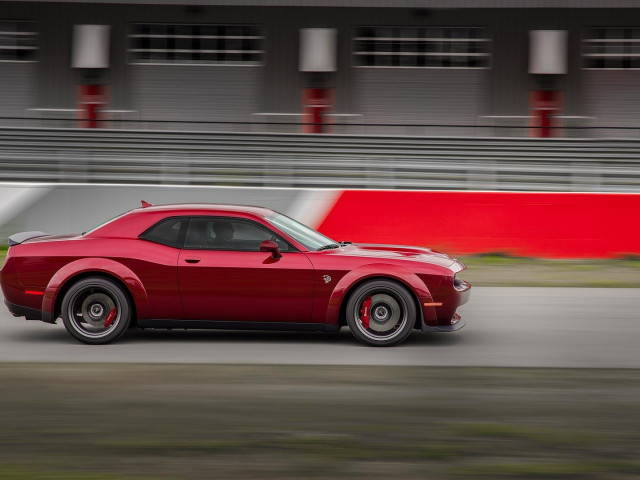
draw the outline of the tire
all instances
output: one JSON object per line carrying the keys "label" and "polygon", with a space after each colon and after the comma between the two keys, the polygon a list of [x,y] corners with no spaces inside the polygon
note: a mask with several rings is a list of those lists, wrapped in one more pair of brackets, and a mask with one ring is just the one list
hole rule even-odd
{"label": "tire", "polygon": [[372,280],[361,285],[355,289],[348,299],[346,307],[346,318],[351,331],[355,338],[366,345],[375,346],[389,346],[399,344],[409,336],[414,327],[416,319],[416,308],[414,298],[406,288],[395,282],[387,280]]}
{"label": "tire", "polygon": [[120,286],[111,280],[99,277],[89,277],[81,280],[72,285],[66,293],[62,303],[61,314],[65,328],[76,339],[87,344],[105,344],[116,340],[126,332],[130,323],[132,310],[129,298]]}

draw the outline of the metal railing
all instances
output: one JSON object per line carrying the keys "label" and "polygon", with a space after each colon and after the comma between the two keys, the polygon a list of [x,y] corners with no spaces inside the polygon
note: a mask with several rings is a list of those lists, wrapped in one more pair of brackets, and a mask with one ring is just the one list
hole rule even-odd
{"label": "metal railing", "polygon": [[[551,126],[530,125],[531,115],[482,115],[477,117],[475,122],[461,123],[372,123],[359,114],[337,113],[326,113],[324,123],[305,122],[303,113],[261,112],[252,113],[250,120],[173,119],[161,118],[149,118],[135,110],[100,109],[106,117],[90,120],[102,129],[184,131],[251,133],[300,133],[310,126],[321,126],[324,134],[347,135],[388,135],[427,136],[518,137],[545,136],[569,138],[640,138],[640,126],[601,124],[596,117],[561,115],[552,116],[559,122]],[[43,128],[71,128],[86,127],[86,119],[77,118],[81,110],[74,108],[33,108],[25,111],[25,117],[0,116],[0,127]]]}
{"label": "metal railing", "polygon": [[640,140],[584,139],[537,139],[519,138],[325,135],[137,130],[30,128],[4,127],[0,129],[0,181],[197,184],[220,185],[363,188],[502,190],[640,192]]}

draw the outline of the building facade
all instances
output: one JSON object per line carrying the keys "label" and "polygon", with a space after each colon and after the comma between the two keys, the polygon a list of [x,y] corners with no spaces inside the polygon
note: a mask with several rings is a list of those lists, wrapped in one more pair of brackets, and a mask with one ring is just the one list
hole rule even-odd
{"label": "building facade", "polygon": [[640,10],[630,1],[613,2],[605,8],[597,8],[597,2],[392,1],[202,1],[197,3],[126,1],[110,3],[80,2],[0,2],[0,123],[9,124],[39,121],[50,126],[67,120],[82,126],[126,126],[146,128],[197,128],[239,131],[292,131],[385,134],[576,136],[638,136],[640,132]]}

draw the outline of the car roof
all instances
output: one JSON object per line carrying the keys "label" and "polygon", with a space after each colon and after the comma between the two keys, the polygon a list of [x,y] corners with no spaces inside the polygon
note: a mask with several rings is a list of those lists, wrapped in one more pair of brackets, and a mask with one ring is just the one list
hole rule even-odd
{"label": "car roof", "polygon": [[219,204],[189,203],[187,204],[159,205],[155,206],[147,205],[129,211],[105,223],[86,233],[84,237],[88,238],[103,237],[110,237],[131,238],[136,237],[159,221],[167,217],[200,216],[229,216],[259,219],[265,218],[274,213],[274,210],[257,206]]}
{"label": "car roof", "polygon": [[140,207],[134,210],[136,212],[161,212],[181,214],[187,214],[195,212],[236,213],[243,213],[265,217],[274,213],[274,210],[265,207],[246,205],[223,204],[191,203],[186,204],[179,204],[157,205],[145,207]]}

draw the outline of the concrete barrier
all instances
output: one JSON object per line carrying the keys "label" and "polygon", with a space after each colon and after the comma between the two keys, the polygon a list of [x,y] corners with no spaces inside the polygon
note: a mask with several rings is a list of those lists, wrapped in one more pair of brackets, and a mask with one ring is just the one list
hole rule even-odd
{"label": "concrete barrier", "polygon": [[262,205],[283,212],[315,228],[335,239],[358,242],[404,244],[426,246],[458,255],[498,252],[521,256],[552,258],[609,258],[628,255],[640,255],[640,226],[637,220],[640,209],[640,194],[498,192],[358,190],[156,185],[42,184],[7,184],[0,184],[0,238],[3,242],[11,234],[19,231],[40,230],[53,234],[83,232],[125,211],[139,207],[142,199],[154,204],[203,202]]}
{"label": "concrete barrier", "polygon": [[[140,207],[142,200],[155,204],[188,203],[227,203],[259,205],[269,207],[285,213],[294,213],[299,219],[307,220],[303,210],[295,209],[294,205],[309,204],[309,190],[278,188],[187,186],[164,185],[112,185],[90,184],[18,184],[6,183],[0,185],[0,240],[5,241],[8,236],[18,231],[39,230],[54,234],[73,233],[86,231],[115,216],[132,209]],[[328,191],[318,191],[321,198],[323,193]],[[300,197],[300,202],[295,200]]]}
{"label": "concrete barrier", "polygon": [[572,193],[411,191],[343,191],[317,228],[332,238],[357,242],[394,243],[421,245],[459,255],[487,253],[504,253],[516,256],[551,258],[609,258],[640,254],[640,194]]}

